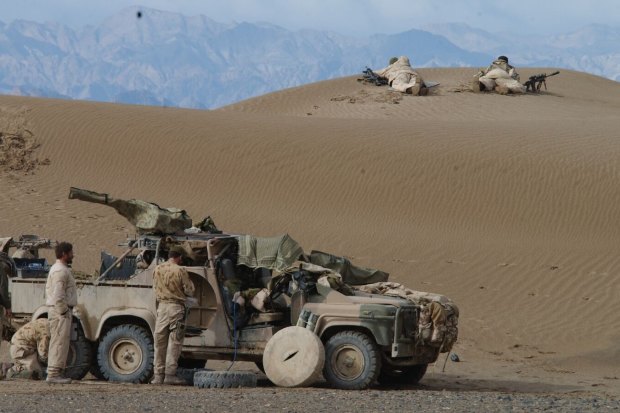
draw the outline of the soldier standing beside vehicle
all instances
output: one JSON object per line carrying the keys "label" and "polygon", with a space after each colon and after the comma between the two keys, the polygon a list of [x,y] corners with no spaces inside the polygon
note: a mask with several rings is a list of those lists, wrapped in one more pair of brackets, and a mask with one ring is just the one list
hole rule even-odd
{"label": "soldier standing beside vehicle", "polygon": [[185,268],[179,265],[186,253],[180,246],[172,246],[169,251],[169,260],[156,267],[153,276],[153,281],[156,297],[157,317],[154,335],[155,344],[154,365],[154,377],[150,384],[169,384],[173,385],[186,384],[184,380],[176,376],[177,367],[184,337],[185,307],[187,298],[194,295],[194,287]]}
{"label": "soldier standing beside vehicle", "polygon": [[61,376],[66,366],[67,359],[70,343],[72,319],[72,309],[77,303],[77,294],[75,280],[69,267],[74,257],[72,244],[64,241],[56,245],[55,250],[57,261],[51,268],[47,279],[46,290],[46,303],[48,307],[48,316],[50,327],[50,339],[47,382],[53,384],[70,384],[72,379]]}
{"label": "soldier standing beside vehicle", "polygon": [[43,377],[40,361],[45,363],[48,358],[48,350],[50,338],[50,332],[48,319],[43,318],[32,321],[21,327],[13,336],[11,340],[10,350],[10,354],[15,364],[7,371],[7,379],[16,378],[20,378],[33,379],[37,380]]}

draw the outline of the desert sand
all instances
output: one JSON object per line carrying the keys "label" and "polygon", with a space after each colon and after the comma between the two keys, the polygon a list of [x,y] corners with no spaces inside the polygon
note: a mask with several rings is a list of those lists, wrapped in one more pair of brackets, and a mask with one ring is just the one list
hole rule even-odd
{"label": "desert sand", "polygon": [[[620,83],[594,76],[565,70],[548,81],[549,90],[538,95],[506,96],[465,92],[462,88],[476,69],[420,69],[423,78],[442,83],[429,97],[413,97],[355,81],[357,77],[346,77],[277,92],[211,111],[188,110],[7,96],[0,96],[0,130],[28,129],[33,150],[21,155],[32,169],[0,163],[0,236],[16,236],[27,232],[75,243],[75,269],[92,272],[97,268],[101,249],[118,253],[118,243],[134,233],[133,228],[111,208],[67,199],[70,185],[107,193],[115,197],[144,199],[166,207],[184,208],[197,221],[209,214],[227,232],[271,236],[287,232],[307,250],[317,249],[349,257],[354,263],[387,270],[393,279],[415,289],[446,294],[461,307],[460,336],[454,350],[462,361],[432,366],[422,383],[440,389],[571,392],[589,391],[620,395],[620,258],[616,244],[620,239]],[[522,79],[539,72],[552,72],[552,68],[520,69]]]}

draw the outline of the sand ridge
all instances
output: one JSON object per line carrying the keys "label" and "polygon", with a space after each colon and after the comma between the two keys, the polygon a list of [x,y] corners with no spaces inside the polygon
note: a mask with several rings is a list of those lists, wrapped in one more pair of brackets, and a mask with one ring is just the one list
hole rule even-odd
{"label": "sand ridge", "polygon": [[[210,214],[219,227],[231,232],[269,236],[288,232],[307,249],[319,249],[351,257],[358,264],[389,270],[393,279],[418,289],[449,295],[461,308],[461,338],[455,350],[472,364],[496,363],[498,376],[536,367],[551,377],[587,375],[607,389],[617,385],[620,320],[620,262],[617,251],[620,193],[618,123],[620,84],[583,73],[564,71],[548,81],[549,90],[541,95],[507,96],[451,91],[472,74],[472,69],[423,69],[422,75],[443,85],[433,96],[394,98],[387,89],[359,83],[355,77],[336,79],[273,93],[213,111],[205,111],[0,96],[0,106],[4,111],[27,107],[28,121],[39,143],[36,157],[51,160],[30,175],[4,172],[0,177],[0,227],[2,236],[32,233],[75,242],[77,270],[96,270],[101,249],[118,252],[117,244],[134,231],[113,209],[66,199],[71,185],[126,198],[136,198],[185,209],[197,221]],[[551,68],[520,70],[522,78]]]}

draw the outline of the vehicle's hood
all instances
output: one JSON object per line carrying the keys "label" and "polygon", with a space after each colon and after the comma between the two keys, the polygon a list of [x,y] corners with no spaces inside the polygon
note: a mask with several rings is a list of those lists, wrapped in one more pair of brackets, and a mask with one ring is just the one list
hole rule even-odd
{"label": "vehicle's hood", "polygon": [[350,301],[356,304],[383,304],[396,306],[400,307],[406,305],[415,305],[412,302],[403,298],[391,296],[376,294],[370,294],[361,292],[357,292],[352,296],[346,296]]}

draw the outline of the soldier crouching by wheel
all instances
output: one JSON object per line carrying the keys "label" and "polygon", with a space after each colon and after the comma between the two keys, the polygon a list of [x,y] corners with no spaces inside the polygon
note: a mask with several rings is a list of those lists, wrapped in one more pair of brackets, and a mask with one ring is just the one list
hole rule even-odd
{"label": "soldier crouching by wheel", "polygon": [[169,260],[156,267],[153,277],[153,283],[156,296],[157,316],[154,337],[155,344],[154,361],[154,377],[150,384],[162,384],[179,385],[186,384],[185,380],[176,376],[179,357],[181,353],[184,336],[185,308],[186,298],[194,295],[194,287],[185,268],[180,266],[183,256],[187,253],[179,246],[172,246],[169,251]]}
{"label": "soldier crouching by wheel", "polygon": [[48,356],[48,350],[50,338],[50,334],[49,323],[47,319],[41,318],[30,322],[21,327],[14,335],[11,340],[10,351],[10,355],[13,360],[14,364],[7,372],[6,377],[8,379],[21,378],[38,380],[43,378],[43,370],[40,362],[46,363]]}

